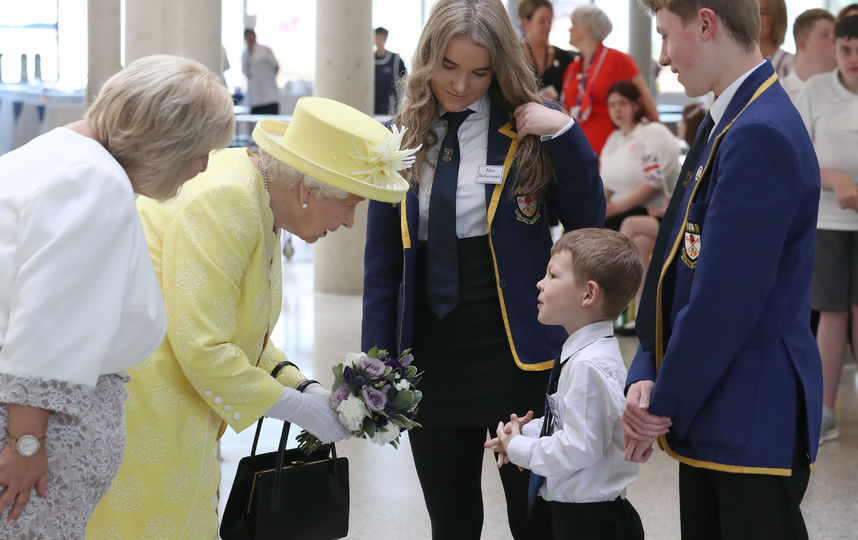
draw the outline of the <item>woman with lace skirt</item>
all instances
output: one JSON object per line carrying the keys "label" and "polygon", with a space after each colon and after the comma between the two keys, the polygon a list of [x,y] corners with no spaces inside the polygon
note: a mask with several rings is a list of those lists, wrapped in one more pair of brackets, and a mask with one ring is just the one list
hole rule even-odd
{"label": "woman with lace skirt", "polygon": [[123,409],[127,369],[145,359],[162,341],[166,325],[163,303],[135,203],[136,194],[163,199],[174,197],[182,183],[206,168],[208,152],[229,142],[234,125],[231,99],[214,74],[195,61],[169,56],[154,56],[137,60],[107,81],[82,120],[51,131],[0,158],[0,538],[83,538],[87,521],[119,468],[125,440]]}

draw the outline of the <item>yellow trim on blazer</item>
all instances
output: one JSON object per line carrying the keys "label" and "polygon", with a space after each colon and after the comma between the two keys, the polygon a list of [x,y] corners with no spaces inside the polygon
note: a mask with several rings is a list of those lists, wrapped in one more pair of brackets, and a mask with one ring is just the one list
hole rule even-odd
{"label": "yellow trim on blazer", "polygon": [[518,145],[517,133],[512,128],[512,122],[509,122],[498,129],[498,132],[512,139],[511,143],[504,161],[504,170],[501,183],[495,186],[487,212],[487,220],[489,243],[493,261],[493,266],[496,279],[496,284],[503,322],[510,346],[511,353],[518,367],[525,371],[543,371],[553,368],[554,360],[533,364],[525,364],[521,362],[516,350],[512,335],[500,281],[496,255],[493,244],[492,224],[507,177],[512,165]]}
{"label": "yellow trim on blazer", "polygon": [[403,249],[407,249],[411,248],[410,234],[408,228],[407,217],[406,215],[407,197],[404,197],[400,204],[400,212],[401,232],[403,247]]}
{"label": "yellow trim on blazer", "polygon": [[[678,454],[670,448],[666,441],[665,436],[661,436],[658,441],[660,448],[666,452],[669,456],[682,463],[695,467],[724,472],[746,474],[756,474],[780,476],[792,476],[792,469],[761,467],[750,467],[733,465],[729,465],[693,459],[682,456]],[[814,464],[810,464],[811,469]]]}
{"label": "yellow trim on blazer", "polygon": [[716,137],[705,166],[699,178],[695,179],[696,183],[689,199],[682,223],[669,255],[662,267],[659,278],[656,297],[655,362],[656,372],[659,371],[664,355],[663,330],[663,308],[662,304],[663,286],[663,281],[666,274],[675,257],[684,236],[691,205],[701,184],[699,180],[705,176],[714,158],[715,153],[724,135],[746,108],[754,101],[777,80],[777,73],[773,73],[769,78],[760,85],[746,104]]}

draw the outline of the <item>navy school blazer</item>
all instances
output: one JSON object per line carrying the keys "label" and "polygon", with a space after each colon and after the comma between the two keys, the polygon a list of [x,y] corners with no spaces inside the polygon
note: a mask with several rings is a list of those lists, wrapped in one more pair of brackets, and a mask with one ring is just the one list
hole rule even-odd
{"label": "navy school blazer", "polygon": [[[627,386],[640,380],[655,380],[649,412],[671,418],[674,424],[658,444],[673,458],[692,466],[729,472],[780,475],[791,475],[795,437],[806,442],[811,464],[816,458],[821,415],[822,371],[817,345],[809,327],[810,291],[821,175],[813,146],[801,119],[782,87],[772,79],[774,71],[768,60],[742,82],[697,164],[673,223],[661,223],[671,228],[665,253],[653,254],[648,272],[663,272],[660,286],[643,294],[656,294],[655,312],[639,313],[638,318],[650,318],[655,335],[645,340],[656,345],[639,349],[629,371]],[[798,407],[803,405],[807,432],[796,433]]]}
{"label": "navy school blazer", "polygon": [[[556,181],[545,202],[537,202],[531,198],[513,195],[516,168],[512,163],[518,144],[509,114],[493,105],[490,112],[486,165],[504,165],[502,184],[486,184],[486,202],[490,249],[493,256],[498,295],[505,327],[512,354],[519,368],[534,371],[550,369],[568,335],[562,327],[542,325],[537,319],[537,282],[544,276],[552,244],[547,213],[552,211],[567,230],[585,227],[600,227],[604,220],[606,204],[596,156],[577,122],[558,138],[542,142],[553,163]],[[362,351],[375,346],[399,352],[412,346],[419,204],[416,189],[411,189],[402,203],[394,204],[369,201],[365,253],[362,331]]]}

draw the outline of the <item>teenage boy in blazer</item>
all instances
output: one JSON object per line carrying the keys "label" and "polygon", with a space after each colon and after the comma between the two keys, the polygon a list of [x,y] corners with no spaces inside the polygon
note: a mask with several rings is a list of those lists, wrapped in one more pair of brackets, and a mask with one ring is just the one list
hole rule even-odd
{"label": "teenage boy in blazer", "polygon": [[656,437],[660,448],[679,461],[681,530],[683,538],[808,538],[799,506],[817,453],[821,411],[821,369],[819,355],[808,321],[820,176],[810,138],[769,62],[759,52],[759,6],[757,0],[643,0],[656,16],[657,29],[663,39],[660,63],[674,70],[691,98],[713,91],[717,97],[686,160],[653,253],[637,324],[641,343],[629,372],[625,410],[627,459],[647,461]]}

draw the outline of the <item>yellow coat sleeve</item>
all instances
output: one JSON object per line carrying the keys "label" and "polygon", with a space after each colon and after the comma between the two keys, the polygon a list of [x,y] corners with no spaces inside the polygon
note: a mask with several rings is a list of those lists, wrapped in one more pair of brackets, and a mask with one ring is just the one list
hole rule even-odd
{"label": "yellow coat sleeve", "polygon": [[[238,433],[259,419],[278,399],[282,392],[282,384],[270,376],[270,369],[283,354],[269,343],[256,368],[257,358],[272,317],[272,309],[279,313],[279,306],[272,306],[269,275],[271,260],[265,250],[265,237],[258,202],[250,189],[241,185],[222,185],[198,193],[175,217],[164,233],[162,261],[162,285],[168,320],[167,336],[179,364],[190,383],[208,405]],[[290,382],[297,376],[293,373],[283,382]]]}

